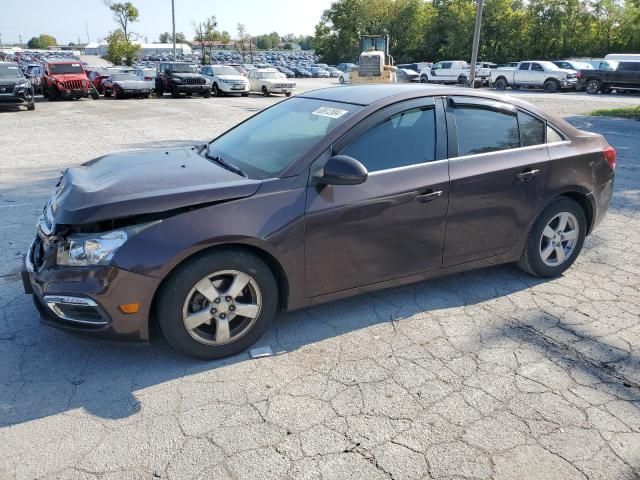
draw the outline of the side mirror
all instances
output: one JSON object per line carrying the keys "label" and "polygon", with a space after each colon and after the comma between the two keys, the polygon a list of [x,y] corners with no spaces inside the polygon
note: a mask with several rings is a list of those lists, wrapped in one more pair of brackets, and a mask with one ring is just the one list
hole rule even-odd
{"label": "side mirror", "polygon": [[359,161],[351,157],[343,155],[337,155],[328,159],[324,167],[323,174],[318,180],[319,183],[329,185],[355,185],[363,183],[368,178],[368,171]]}

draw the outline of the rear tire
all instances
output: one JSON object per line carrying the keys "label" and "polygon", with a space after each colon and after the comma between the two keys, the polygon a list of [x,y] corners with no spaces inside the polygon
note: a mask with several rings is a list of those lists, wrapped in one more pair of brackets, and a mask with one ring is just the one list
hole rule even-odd
{"label": "rear tire", "polygon": [[172,84],[171,87],[171,97],[173,98],[177,98],[179,97],[179,93],[177,88],[175,84]]}
{"label": "rear tire", "polygon": [[27,110],[30,111],[34,111],[35,109],[35,103],[31,102],[32,103],[27,104]]}
{"label": "rear tire", "polygon": [[[263,260],[252,253],[239,249],[220,249],[197,255],[176,268],[164,283],[159,293],[155,309],[162,332],[169,343],[180,352],[193,357],[207,360],[220,358],[240,353],[255,343],[270,325],[276,312],[278,301],[278,287],[273,273]],[[204,319],[191,322],[195,327],[187,327],[189,321],[184,319],[195,313],[204,315]],[[232,287],[236,279],[245,286],[236,293]],[[240,311],[241,306],[248,311],[248,316],[234,315],[232,311]]]}
{"label": "rear tire", "polygon": [[288,93],[285,93],[286,98],[287,97],[291,97],[292,93],[290,92],[286,92]]}
{"label": "rear tire", "polygon": [[468,80],[466,76],[460,76],[457,81],[457,84],[460,85],[467,85]]}
{"label": "rear tire", "polygon": [[249,92],[246,92],[241,94],[243,98],[244,97],[248,97],[249,96]]}
{"label": "rear tire", "polygon": [[[524,247],[522,255],[518,263],[518,267],[531,275],[539,277],[555,277],[560,275],[570,267],[578,257],[584,242],[587,226],[585,213],[580,205],[570,198],[560,197],[545,208],[534,222]],[[562,220],[567,217],[566,226],[562,228]]]}
{"label": "rear tire", "polygon": [[495,88],[498,90],[504,90],[507,88],[508,84],[508,82],[503,78],[498,78],[495,83]]}

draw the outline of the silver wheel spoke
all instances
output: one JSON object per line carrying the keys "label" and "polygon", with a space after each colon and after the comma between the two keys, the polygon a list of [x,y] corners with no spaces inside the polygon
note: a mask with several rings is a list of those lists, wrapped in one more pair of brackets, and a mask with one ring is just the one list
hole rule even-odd
{"label": "silver wheel spoke", "polygon": [[192,330],[206,323],[210,323],[212,316],[208,307],[198,312],[187,315],[184,319],[185,326],[188,330]]}
{"label": "silver wheel spoke", "polygon": [[212,283],[208,278],[204,278],[195,285],[195,289],[204,296],[207,300],[211,302],[220,295],[217,290]]}
{"label": "silver wheel spoke", "polygon": [[227,295],[235,299],[242,291],[251,280],[249,276],[241,272],[238,272],[233,280],[233,282],[225,293]]}
{"label": "silver wheel spoke", "polygon": [[215,320],[216,324],[215,341],[218,343],[223,343],[229,341],[230,337],[230,333],[229,322],[228,318],[221,319],[217,316]]}
{"label": "silver wheel spoke", "polygon": [[555,234],[554,230],[548,225],[547,225],[543,231],[543,236],[547,238],[553,238]]}
{"label": "silver wheel spoke", "polygon": [[242,316],[249,318],[257,318],[260,308],[258,305],[253,304],[249,304],[235,303],[235,309],[234,314]]}
{"label": "silver wheel spoke", "polygon": [[562,240],[565,241],[576,240],[577,236],[577,232],[574,230],[570,230],[572,231],[564,232],[562,236]]}
{"label": "silver wheel spoke", "polygon": [[559,246],[555,247],[556,256],[558,263],[560,263],[564,262],[565,258],[565,252],[563,247],[562,246]]}
{"label": "silver wheel spoke", "polygon": [[546,261],[554,250],[554,246],[551,244],[549,244],[541,253],[542,259]]}
{"label": "silver wheel spoke", "polygon": [[569,215],[565,212],[564,212],[559,215],[559,217],[558,230],[563,231],[566,229],[569,218]]}

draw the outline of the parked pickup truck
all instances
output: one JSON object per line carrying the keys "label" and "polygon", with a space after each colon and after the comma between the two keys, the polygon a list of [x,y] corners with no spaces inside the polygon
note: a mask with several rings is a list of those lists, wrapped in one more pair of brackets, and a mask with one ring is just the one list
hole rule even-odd
{"label": "parked pickup truck", "polygon": [[636,91],[640,90],[640,62],[636,61],[622,61],[618,62],[610,60],[609,65],[615,69],[580,70],[577,75],[579,81],[579,85],[583,87],[588,94],[607,93],[614,89],[619,93],[623,93],[627,91]]}
{"label": "parked pickup truck", "polygon": [[[420,73],[420,83],[432,83],[455,84],[466,85],[470,76],[470,65],[465,61],[441,61],[421,70]],[[488,80],[492,69],[485,67],[480,62],[476,70],[476,78],[480,78],[483,82]]]}
{"label": "parked pickup truck", "polygon": [[576,87],[577,83],[577,73],[574,71],[560,68],[553,63],[548,61],[526,61],[519,62],[515,69],[512,67],[492,69],[490,82],[497,90],[503,90],[509,87],[516,89],[521,87],[538,88],[543,88],[548,92],[555,92],[562,89],[572,89]]}

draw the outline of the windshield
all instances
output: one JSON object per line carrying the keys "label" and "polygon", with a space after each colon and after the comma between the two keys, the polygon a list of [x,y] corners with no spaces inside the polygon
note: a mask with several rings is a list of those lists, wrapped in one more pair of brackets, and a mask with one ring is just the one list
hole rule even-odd
{"label": "windshield", "polygon": [[17,65],[0,65],[0,79],[19,79],[23,77],[22,73]]}
{"label": "windshield", "polygon": [[73,63],[69,64],[50,64],[50,72],[53,74],[67,74],[80,73],[78,74],[85,73],[80,63]]}
{"label": "windshield", "polygon": [[281,78],[277,73],[273,72],[263,72],[260,74],[260,78],[265,79],[276,79]]}
{"label": "windshield", "polygon": [[138,78],[133,74],[117,74],[111,76],[112,81],[123,81],[134,80],[138,80]]}
{"label": "windshield", "polygon": [[535,62],[542,66],[545,70],[555,70],[559,68],[561,68],[551,62],[547,61],[538,61],[540,62]]}
{"label": "windshield", "polygon": [[212,142],[209,148],[209,155],[221,158],[243,170],[250,178],[263,179],[276,177],[312,146],[362,107],[354,105],[320,100],[301,98],[292,98],[262,112],[236,127]]}
{"label": "windshield", "polygon": [[173,64],[171,68],[172,72],[177,73],[196,73],[198,72],[197,67],[196,65],[192,64]]}
{"label": "windshield", "polygon": [[213,67],[214,73],[216,75],[238,75],[239,73],[235,68],[227,66],[223,66],[219,67]]}

